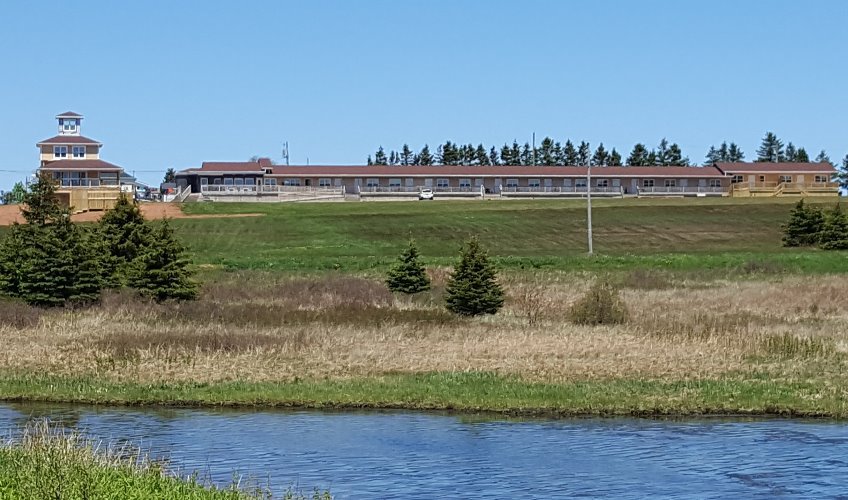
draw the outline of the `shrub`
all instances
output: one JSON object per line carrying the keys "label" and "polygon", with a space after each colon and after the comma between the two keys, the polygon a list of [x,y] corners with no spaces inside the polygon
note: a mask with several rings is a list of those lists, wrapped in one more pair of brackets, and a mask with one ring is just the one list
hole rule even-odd
{"label": "shrub", "polygon": [[140,254],[134,261],[128,281],[129,285],[138,290],[141,295],[161,302],[168,299],[191,300],[197,298],[198,286],[192,279],[193,272],[189,268],[189,262],[185,255],[185,250],[175,237],[167,218],[152,231],[152,237],[153,243]]}
{"label": "shrub", "polygon": [[485,252],[481,247],[476,237],[473,237],[462,250],[460,261],[451,276],[446,288],[446,308],[454,313],[465,316],[474,316],[484,314],[495,314],[504,304],[504,293],[496,278],[496,273]]}
{"label": "shrub", "polygon": [[819,247],[825,250],[841,250],[848,249],[848,219],[841,208],[838,202],[833,209],[826,214],[819,237]]}
{"label": "shrub", "polygon": [[816,244],[823,224],[824,218],[820,208],[807,206],[802,198],[791,211],[788,223],[783,227],[784,233],[782,240],[784,246],[788,247],[809,246]]}
{"label": "shrub", "polygon": [[419,254],[414,242],[414,240],[410,240],[408,246],[400,256],[397,263],[389,272],[386,281],[388,288],[394,292],[399,292],[407,294],[412,294],[428,290],[430,287],[430,281],[423,266],[418,259]]}
{"label": "shrub", "polygon": [[627,321],[629,313],[616,288],[605,282],[596,282],[583,297],[571,306],[568,313],[568,319],[573,323],[583,325],[600,325],[619,324]]}

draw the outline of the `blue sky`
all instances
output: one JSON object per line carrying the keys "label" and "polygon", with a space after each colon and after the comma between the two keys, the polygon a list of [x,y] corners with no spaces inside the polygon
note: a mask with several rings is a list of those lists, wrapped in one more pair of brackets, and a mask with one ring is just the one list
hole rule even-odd
{"label": "blue sky", "polygon": [[289,142],[292,163],[358,164],[380,145],[398,149],[407,141],[414,150],[448,140],[499,145],[514,140],[529,141],[532,133],[614,147],[626,155],[636,141],[655,146],[663,136],[679,144],[692,160],[701,162],[709,146],[725,140],[738,142],[750,159],[766,130],[815,154],[825,148],[835,161],[848,154],[848,28],[848,1],[473,1],[205,1],[79,2],[12,2],[4,6],[0,36],[3,154],[0,158],[0,189],[7,189],[38,165],[36,142],[55,134],[55,114],[68,110],[84,113],[83,133],[104,143],[102,157],[131,171],[144,181],[159,182],[165,169],[196,166],[205,160],[244,160],[255,154],[279,159],[283,140]]}

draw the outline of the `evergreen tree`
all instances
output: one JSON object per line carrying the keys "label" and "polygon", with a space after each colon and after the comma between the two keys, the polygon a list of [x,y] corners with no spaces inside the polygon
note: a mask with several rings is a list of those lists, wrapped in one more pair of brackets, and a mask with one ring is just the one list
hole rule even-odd
{"label": "evergreen tree", "polygon": [[449,279],[446,290],[446,305],[447,309],[457,314],[465,316],[474,316],[484,314],[494,314],[502,307],[504,300],[504,293],[496,279],[496,273],[485,252],[481,247],[476,237],[473,237],[462,250],[460,261]]}
{"label": "evergreen tree", "polygon": [[113,209],[107,210],[99,222],[99,231],[105,251],[104,268],[106,284],[111,287],[116,287],[126,284],[132,265],[136,258],[152,244],[150,227],[144,218],[137,202],[122,194],[118,199]]}
{"label": "evergreen tree", "polygon": [[529,143],[525,143],[521,151],[520,156],[520,164],[526,166],[533,165],[534,161],[534,152]]}
{"label": "evergreen tree", "polygon": [[578,152],[571,140],[567,140],[563,150],[564,165],[569,166],[577,166],[579,163],[579,157]]}
{"label": "evergreen tree", "polygon": [[807,246],[814,245],[817,243],[824,219],[822,212],[818,207],[812,207],[805,205],[803,198],[795,206],[791,212],[788,223],[783,228],[783,246],[790,247]]}
{"label": "evergreen tree", "polygon": [[408,246],[400,256],[397,263],[389,272],[386,281],[387,286],[391,291],[412,294],[428,290],[430,287],[430,281],[426,273],[425,268],[419,261],[419,254],[414,242],[414,240],[410,240]]}
{"label": "evergreen tree", "polygon": [[608,165],[611,166],[622,166],[622,159],[621,154],[617,152],[617,151],[614,147],[609,154]]}
{"label": "evergreen tree", "polygon": [[510,154],[513,162],[509,165],[522,165],[522,158],[521,149],[519,145],[515,139],[511,147]]}
{"label": "evergreen tree", "polygon": [[735,163],[736,162],[740,162],[744,159],[745,155],[743,151],[736,144],[731,142],[728,151],[727,158],[727,162]]}
{"label": "evergreen tree", "polygon": [[549,137],[545,137],[542,141],[537,156],[537,164],[548,166],[556,164],[554,146],[554,141]]}
{"label": "evergreen tree", "polygon": [[784,148],[783,143],[773,132],[767,132],[762,140],[760,148],[757,151],[757,162],[769,162],[776,163],[786,161],[784,153]]}
{"label": "evergreen tree", "polygon": [[62,207],[55,193],[57,185],[55,181],[49,177],[48,173],[41,173],[35,182],[29,186],[29,190],[23,197],[23,205],[20,212],[29,225],[43,226],[68,217],[70,213],[70,209]]}
{"label": "evergreen tree", "polygon": [[681,149],[677,143],[672,143],[669,147],[666,154],[666,161],[665,166],[689,166],[689,158],[684,156]]}
{"label": "evergreen tree", "polygon": [[650,159],[649,152],[645,145],[641,143],[637,143],[633,148],[627,160],[627,165],[634,166],[643,166],[650,165]]}
{"label": "evergreen tree", "polygon": [[479,165],[489,165],[490,161],[489,156],[485,148],[482,143],[477,146],[475,151],[475,155],[474,164]]}
{"label": "evergreen tree", "polygon": [[13,187],[9,197],[9,204],[17,204],[22,203],[26,194],[26,189],[22,182],[16,182]]}
{"label": "evergreen tree", "polygon": [[411,150],[408,145],[409,144],[404,144],[401,151],[400,156],[400,164],[406,166],[412,164],[413,154]]}
{"label": "evergreen tree", "polygon": [[374,165],[388,165],[388,160],[384,150],[382,146],[380,146],[375,154],[374,159]]}
{"label": "evergreen tree", "polygon": [[371,155],[368,155],[367,160],[367,165],[370,166],[374,165],[373,159],[372,159]]}
{"label": "evergreen tree", "polygon": [[821,231],[819,234],[819,247],[824,250],[843,250],[848,249],[848,218],[842,211],[838,201],[834,208],[825,215]]}
{"label": "evergreen tree", "polygon": [[555,142],[552,152],[553,158],[553,165],[564,165],[562,145],[558,142]]}
{"label": "evergreen tree", "polygon": [[173,168],[168,168],[165,173],[164,178],[164,183],[173,183],[176,181],[175,176],[175,169]]}
{"label": "evergreen tree", "polygon": [[800,147],[802,148],[798,148],[796,156],[796,162],[801,163],[809,163],[810,161],[809,156],[805,149],[806,148]]}
{"label": "evergreen tree", "polygon": [[577,151],[577,166],[587,166],[590,164],[591,156],[590,144],[585,141],[581,141]]}
{"label": "evergreen tree", "polygon": [[604,166],[608,165],[609,155],[601,142],[593,155],[591,159],[591,165],[596,166]]}
{"label": "evergreen tree", "polygon": [[429,148],[426,143],[419,154],[418,164],[428,166],[433,164],[433,158],[430,152]]}
{"label": "evergreen tree", "polygon": [[846,154],[842,161],[841,167],[836,175],[834,181],[839,182],[841,189],[848,189],[848,154]]}
{"label": "evergreen tree", "polygon": [[791,163],[797,162],[797,149],[791,141],[787,143],[785,150],[785,161]]}
{"label": "evergreen tree", "polygon": [[489,165],[499,165],[500,163],[498,154],[497,149],[493,146],[492,146],[489,152]]}
{"label": "evergreen tree", "polygon": [[[722,161],[722,155],[721,151],[716,149],[714,146],[710,146],[707,155],[706,153],[704,164],[708,166],[714,165]],[[726,147],[726,143],[722,145]]]}
{"label": "evergreen tree", "polygon": [[835,166],[828,155],[825,150],[821,150],[820,152],[815,159],[816,164],[817,163],[822,163],[826,162],[830,164]]}
{"label": "evergreen tree", "polygon": [[399,158],[397,154],[394,150],[391,150],[388,159],[388,164],[391,165],[397,165],[399,162]]}
{"label": "evergreen tree", "polygon": [[657,149],[654,150],[654,159],[653,164],[659,166],[669,166],[669,145],[667,139],[663,138],[659,144]]}
{"label": "evergreen tree", "polygon": [[152,230],[152,239],[154,243],[143,250],[134,262],[133,270],[128,280],[128,284],[143,296],[148,297],[160,302],[170,299],[183,300],[192,300],[197,297],[198,289],[197,283],[192,280],[193,273],[189,267],[190,263],[185,256],[185,250],[176,238],[168,220],[166,218]]}

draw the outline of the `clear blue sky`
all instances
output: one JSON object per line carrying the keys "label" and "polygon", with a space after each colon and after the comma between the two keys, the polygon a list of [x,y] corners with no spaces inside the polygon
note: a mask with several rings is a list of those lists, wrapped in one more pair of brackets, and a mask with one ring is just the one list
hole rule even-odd
{"label": "clear blue sky", "polygon": [[848,153],[848,3],[844,1],[456,1],[196,1],[9,2],[4,8],[0,41],[3,155],[0,159],[0,189],[6,189],[38,165],[36,142],[55,134],[54,114],[68,110],[84,113],[83,134],[103,142],[102,158],[135,172],[142,181],[159,182],[166,167],[187,168],[208,160],[244,160],[253,155],[267,155],[279,160],[282,141],[289,141],[292,163],[358,164],[380,145],[391,150],[407,142],[415,149],[449,140],[487,145],[529,141],[532,133],[614,146],[625,155],[637,141],[653,146],[663,137],[679,143],[691,160],[701,162],[709,146],[725,140],[737,142],[751,159],[763,134],[769,130],[811,152],[826,149],[834,161]]}

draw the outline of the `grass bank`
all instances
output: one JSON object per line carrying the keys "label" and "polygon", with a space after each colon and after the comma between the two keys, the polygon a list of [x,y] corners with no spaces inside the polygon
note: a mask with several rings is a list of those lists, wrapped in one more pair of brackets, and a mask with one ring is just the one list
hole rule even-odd
{"label": "grass bank", "polygon": [[[221,489],[201,482],[194,476],[180,478],[167,471],[162,464],[151,460],[125,444],[119,448],[105,447],[77,433],[67,433],[59,428],[51,428],[45,421],[25,427],[20,435],[0,445],[0,499],[117,499],[174,498],[194,500],[242,500],[270,498],[271,492],[259,487],[247,490],[234,485]],[[291,499],[307,499],[303,495],[290,491],[279,497]],[[330,499],[329,492],[316,492],[311,498],[318,500]]]}
{"label": "grass bank", "polygon": [[472,235],[477,235],[501,268],[515,269],[532,268],[570,270],[673,268],[685,270],[715,269],[729,271],[753,263],[803,273],[848,272],[847,254],[781,248],[781,232],[795,199],[619,199],[596,201],[594,215],[595,250],[602,258],[586,259],[585,202],[578,200],[501,200],[483,201],[270,204],[218,203],[185,204],[183,208],[188,214],[225,215],[262,212],[263,217],[175,220],[179,233],[190,248],[196,263],[233,269],[326,270],[360,271],[386,268],[404,246],[410,236],[415,238],[428,265],[451,265],[460,245]]}
{"label": "grass bank", "polygon": [[614,380],[561,383],[536,383],[490,373],[447,372],[409,375],[388,375],[366,378],[330,380],[301,380],[279,383],[264,382],[174,383],[143,384],[84,378],[53,377],[36,375],[6,376],[0,379],[0,390],[6,400],[44,401],[95,404],[123,405],[292,407],[322,409],[384,409],[451,410],[467,412],[487,412],[531,416],[590,416],[757,415],[848,417],[848,404],[841,389],[823,386],[812,381],[773,381],[764,373],[715,380],[667,381]]}

